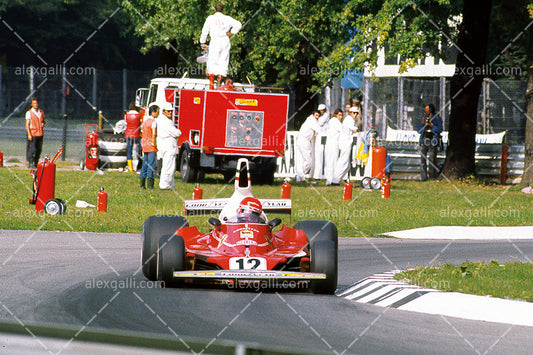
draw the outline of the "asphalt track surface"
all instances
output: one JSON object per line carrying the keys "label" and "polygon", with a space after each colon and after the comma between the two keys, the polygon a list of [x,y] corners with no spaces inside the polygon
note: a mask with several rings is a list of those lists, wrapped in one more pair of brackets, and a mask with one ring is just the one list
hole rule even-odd
{"label": "asphalt track surface", "polygon": [[[204,288],[171,289],[147,288],[139,268],[141,247],[139,235],[125,234],[79,233],[33,231],[0,231],[0,319],[21,322],[43,322],[88,327],[138,331],[185,337],[203,338],[207,341],[228,340],[255,343],[321,353],[373,353],[388,354],[409,353],[474,354],[478,353],[521,354],[530,352],[533,347],[533,328],[513,325],[474,321],[398,310],[351,302],[335,296],[319,296],[303,292],[257,292]],[[434,262],[460,263],[466,260],[524,261],[533,258],[533,243],[529,241],[431,241],[387,239],[341,238],[339,244],[339,289],[346,287],[372,274]],[[194,350],[208,352],[208,348]]]}

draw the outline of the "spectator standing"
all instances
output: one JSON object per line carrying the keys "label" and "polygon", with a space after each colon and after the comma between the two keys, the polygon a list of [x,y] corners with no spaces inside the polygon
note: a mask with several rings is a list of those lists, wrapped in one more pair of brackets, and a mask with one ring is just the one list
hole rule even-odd
{"label": "spectator standing", "polygon": [[159,115],[159,107],[156,105],[152,105],[149,110],[149,115],[142,125],[142,150],[144,154],[142,166],[140,174],[140,188],[145,189],[143,188],[153,189],[154,185],[154,172],[156,168],[156,157],[158,149],[156,144],[157,130],[157,123],[156,119]]}
{"label": "spectator standing", "polygon": [[210,37],[209,49],[206,72],[209,75],[216,75],[218,79],[218,84],[221,85],[223,78],[227,76],[231,46],[230,37],[239,32],[242,27],[242,23],[229,16],[222,14],[223,8],[223,3],[218,3],[215,7],[215,14],[208,16],[203,26],[200,38],[200,44],[202,49],[208,49],[206,42],[208,34]]}
{"label": "spectator standing", "polygon": [[296,163],[295,170],[297,182],[301,181],[305,181],[305,177],[310,171],[313,163],[314,143],[315,136],[320,133],[320,127],[318,124],[318,119],[320,115],[319,111],[314,111],[301,126],[296,138],[295,146],[296,156]]}
{"label": "spectator standing", "polygon": [[31,102],[31,108],[26,112],[25,119],[26,123],[25,124],[27,135],[27,159],[29,168],[36,168],[38,162],[42,151],[43,137],[43,130],[45,122],[44,113],[39,107],[38,100],[34,98]]}
{"label": "spectator standing", "polygon": [[440,144],[440,134],[443,130],[442,119],[438,114],[435,114],[435,107],[432,103],[425,106],[424,111],[425,115],[419,121],[417,130],[420,135],[419,143],[421,158],[421,181],[427,181],[429,172],[429,179],[433,179],[437,176],[436,161],[437,150]]}
{"label": "spectator standing", "polygon": [[174,189],[174,174],[176,170],[177,138],[181,135],[181,131],[175,126],[172,120],[173,105],[165,101],[161,108],[162,114],[158,115],[157,126],[158,130],[157,139],[158,155],[162,160],[162,164],[159,185],[160,189]]}
{"label": "spectator standing", "polygon": [[358,132],[357,122],[359,122],[358,116],[360,113],[358,107],[352,106],[349,110],[349,114],[344,118],[339,136],[339,158],[336,165],[332,181],[332,184],[339,184],[348,171],[350,163],[350,155],[353,143],[354,133]]}
{"label": "spectator standing", "polygon": [[142,117],[136,109],[135,103],[129,103],[129,111],[125,115],[126,127],[125,136],[127,147],[127,162],[129,169],[129,171],[133,171],[133,166],[132,162],[133,158],[133,149],[136,144],[136,149],[137,157],[141,157],[141,137],[140,133],[141,121]]}
{"label": "spectator standing", "polygon": [[326,185],[332,185],[336,165],[339,158],[339,137],[342,127],[343,118],[343,114],[342,110],[338,109],[334,111],[334,114],[329,121],[327,132],[327,138],[325,148],[325,169]]}

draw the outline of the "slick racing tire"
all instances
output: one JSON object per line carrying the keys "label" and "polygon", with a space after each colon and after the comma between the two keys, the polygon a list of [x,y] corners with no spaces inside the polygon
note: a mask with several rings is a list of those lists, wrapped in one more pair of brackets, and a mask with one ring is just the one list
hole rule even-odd
{"label": "slick racing tire", "polygon": [[158,243],[157,260],[157,280],[165,282],[165,285],[178,285],[182,282],[173,282],[173,271],[181,271],[185,270],[185,246],[183,238],[178,235],[167,235],[161,237]]}
{"label": "slick racing tire", "polygon": [[337,249],[332,241],[322,240],[311,243],[310,248],[310,271],[314,273],[323,273],[326,275],[326,279],[311,281],[311,289],[314,294],[334,294],[337,286],[338,268]]}
{"label": "slick racing tire", "polygon": [[188,222],[183,216],[151,216],[143,223],[142,230],[142,252],[141,254],[142,270],[145,277],[152,281],[156,281],[157,277],[157,251],[160,238],[167,235],[173,235],[178,228],[188,227]]}
{"label": "slick racing tire", "polygon": [[338,232],[336,227],[333,223],[329,221],[313,220],[309,220],[305,221],[300,221],[295,224],[293,228],[301,230],[306,234],[308,241],[310,245],[314,242],[319,241],[332,241],[337,249],[338,245]]}

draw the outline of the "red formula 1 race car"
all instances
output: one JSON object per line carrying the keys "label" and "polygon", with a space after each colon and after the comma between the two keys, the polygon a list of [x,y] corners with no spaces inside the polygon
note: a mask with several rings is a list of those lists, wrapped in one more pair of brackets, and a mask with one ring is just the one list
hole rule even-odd
{"label": "red formula 1 race car", "polygon": [[299,221],[292,229],[284,224],[278,232],[272,232],[282,221],[277,217],[269,222],[264,211],[275,213],[290,213],[292,205],[290,199],[258,199],[252,196],[247,159],[242,159],[238,162],[235,180],[235,191],[230,199],[185,200],[186,215],[220,212],[219,218],[210,217],[209,223],[214,227],[208,234],[201,233],[196,227],[190,227],[183,216],[151,216],[144,222],[142,232],[142,270],[147,279],[163,281],[167,284],[180,285],[201,281],[218,284],[223,284],[234,287],[251,283],[269,288],[273,287],[302,288],[308,286],[314,293],[334,294],[337,284],[337,262],[338,234],[335,225],[328,221]]}

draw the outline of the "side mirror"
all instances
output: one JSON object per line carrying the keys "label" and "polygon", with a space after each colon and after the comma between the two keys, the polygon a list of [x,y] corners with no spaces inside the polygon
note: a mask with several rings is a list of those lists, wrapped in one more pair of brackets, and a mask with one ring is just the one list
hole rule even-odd
{"label": "side mirror", "polygon": [[221,229],[221,222],[218,218],[212,217],[207,221],[213,226],[216,227],[219,232]]}
{"label": "side mirror", "polygon": [[270,232],[271,231],[282,222],[280,218],[274,218],[274,219],[268,222],[269,228]]}

